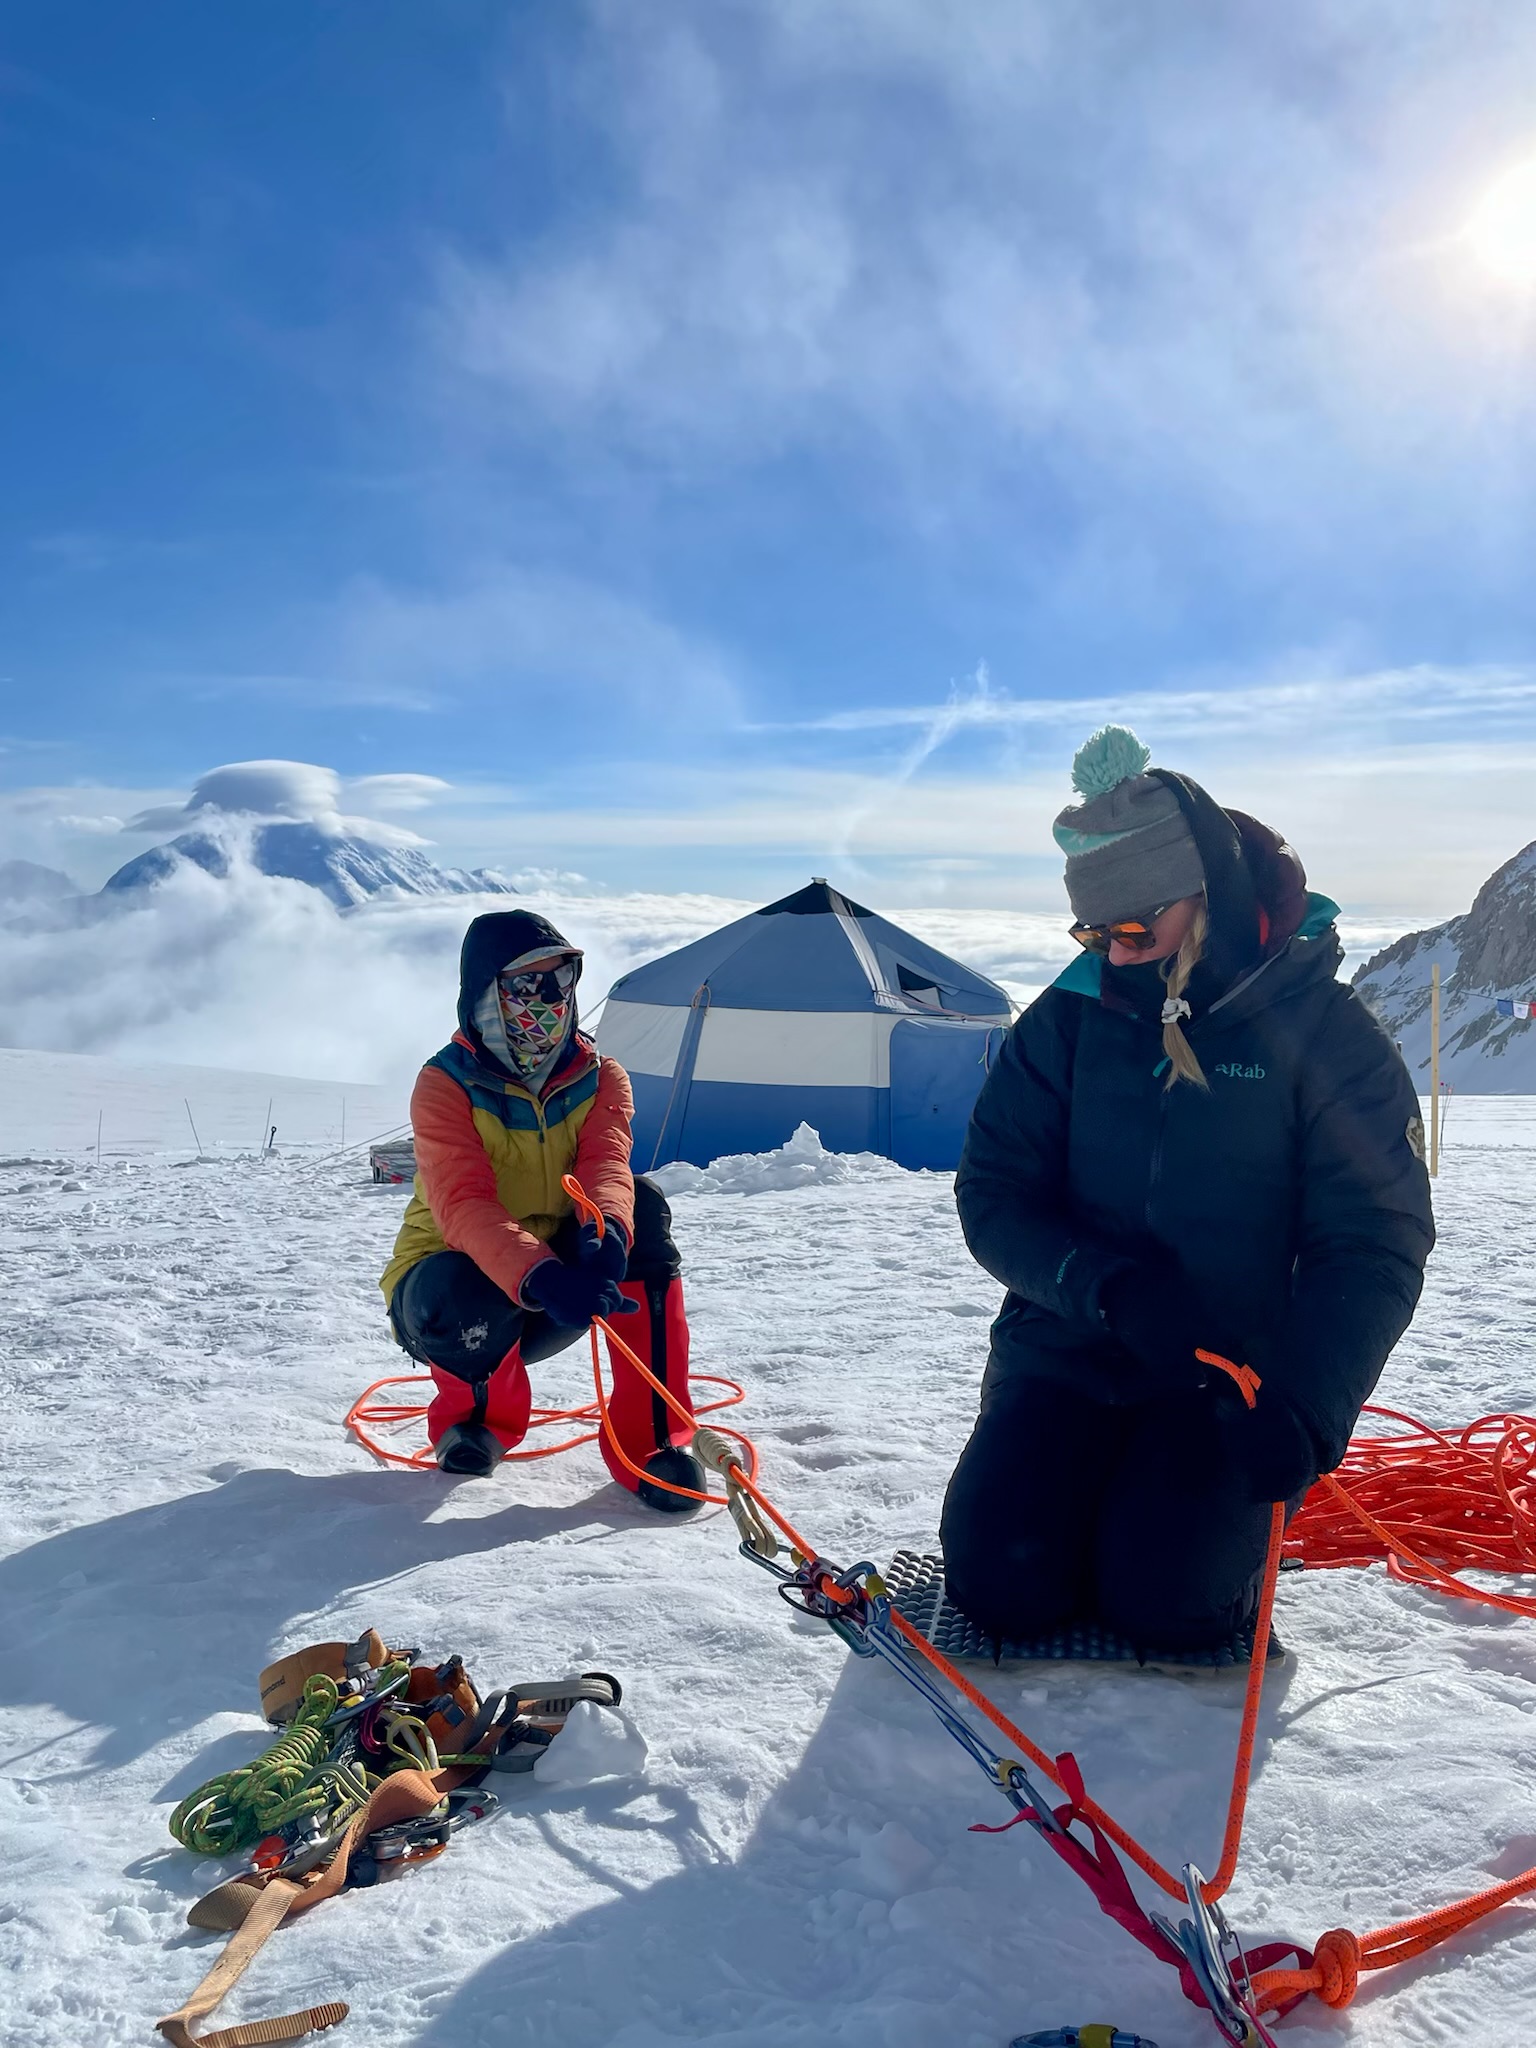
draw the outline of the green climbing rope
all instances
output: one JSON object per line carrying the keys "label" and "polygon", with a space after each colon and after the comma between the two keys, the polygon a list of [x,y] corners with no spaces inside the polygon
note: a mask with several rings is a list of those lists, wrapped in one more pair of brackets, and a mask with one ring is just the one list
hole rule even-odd
{"label": "green climbing rope", "polygon": [[203,1855],[226,1856],[240,1852],[292,1821],[323,1812],[337,1824],[365,1801],[378,1782],[356,1760],[330,1759],[326,1729],[339,1703],[336,1681],[318,1674],[307,1679],[301,1703],[283,1735],[253,1763],[211,1779],[176,1806],[169,1823],[171,1834],[184,1846]]}

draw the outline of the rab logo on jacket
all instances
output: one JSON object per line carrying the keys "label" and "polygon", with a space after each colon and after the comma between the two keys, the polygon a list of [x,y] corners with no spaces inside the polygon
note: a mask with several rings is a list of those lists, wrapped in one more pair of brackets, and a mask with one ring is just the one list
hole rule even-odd
{"label": "rab logo on jacket", "polygon": [[1239,1063],[1220,1063],[1214,1066],[1214,1072],[1231,1078],[1249,1080],[1265,1079],[1266,1071],[1262,1066],[1252,1064],[1246,1065]]}

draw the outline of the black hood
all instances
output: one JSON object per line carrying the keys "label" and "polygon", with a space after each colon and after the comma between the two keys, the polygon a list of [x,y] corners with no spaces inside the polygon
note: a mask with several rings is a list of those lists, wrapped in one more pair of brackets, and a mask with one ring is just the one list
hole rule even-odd
{"label": "black hood", "polygon": [[1195,842],[1205,876],[1209,929],[1204,953],[1188,992],[1198,1011],[1256,965],[1262,954],[1258,891],[1237,824],[1196,781],[1175,771],[1155,768],[1148,772],[1168,788],[1179,804]]}
{"label": "black hood", "polygon": [[475,1006],[491,982],[509,962],[540,952],[578,954],[578,950],[549,921],[530,910],[487,913],[473,920],[464,937],[460,959],[460,984],[457,1012],[460,1029],[481,1054],[488,1052],[474,1021]]}

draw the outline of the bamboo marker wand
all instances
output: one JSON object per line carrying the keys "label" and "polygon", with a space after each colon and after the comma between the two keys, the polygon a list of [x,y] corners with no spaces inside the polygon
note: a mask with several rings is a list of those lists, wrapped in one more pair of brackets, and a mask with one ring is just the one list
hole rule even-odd
{"label": "bamboo marker wand", "polygon": [[1431,1047],[1429,1154],[1429,1173],[1432,1178],[1438,1176],[1439,1154],[1439,1082],[1440,1060],[1440,966],[1438,962],[1432,964],[1431,979],[1430,1027]]}

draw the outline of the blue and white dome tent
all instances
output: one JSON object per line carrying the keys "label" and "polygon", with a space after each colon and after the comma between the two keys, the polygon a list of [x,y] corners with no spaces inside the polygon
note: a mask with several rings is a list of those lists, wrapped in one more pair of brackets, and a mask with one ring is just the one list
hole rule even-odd
{"label": "blue and white dome tent", "polygon": [[681,1160],[704,1166],[719,1156],[777,1148],[805,1121],[832,1150],[876,1152],[909,1167],[955,1169],[975,1097],[1012,1016],[1002,988],[815,879],[809,886],[622,977],[613,987],[597,1028],[600,1047],[627,1067],[636,1098],[634,1163],[639,1171]]}

